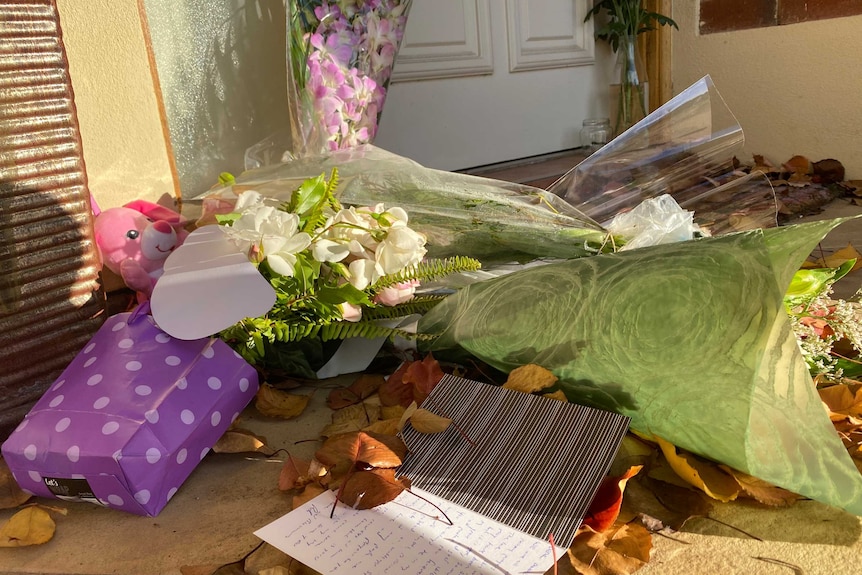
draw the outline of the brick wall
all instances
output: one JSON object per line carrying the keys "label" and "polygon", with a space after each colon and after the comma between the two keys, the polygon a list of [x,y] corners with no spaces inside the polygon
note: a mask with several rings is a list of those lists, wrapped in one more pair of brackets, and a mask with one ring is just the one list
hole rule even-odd
{"label": "brick wall", "polygon": [[705,34],[771,26],[793,24],[807,21],[841,17],[862,14],[862,1],[858,0],[700,0],[700,19],[699,30],[701,34]]}

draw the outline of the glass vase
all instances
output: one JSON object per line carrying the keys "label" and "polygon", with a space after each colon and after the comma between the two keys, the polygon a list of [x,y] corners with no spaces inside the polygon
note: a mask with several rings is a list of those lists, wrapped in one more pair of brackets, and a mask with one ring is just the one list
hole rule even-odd
{"label": "glass vase", "polygon": [[411,0],[287,0],[287,16],[288,101],[290,120],[291,144],[290,154],[294,157],[325,153],[372,142],[377,132],[394,64],[406,26]]}
{"label": "glass vase", "polygon": [[610,108],[614,137],[624,132],[648,115],[648,81],[645,65],[638,49],[636,36],[622,36],[618,44],[615,76],[619,82],[610,85]]}

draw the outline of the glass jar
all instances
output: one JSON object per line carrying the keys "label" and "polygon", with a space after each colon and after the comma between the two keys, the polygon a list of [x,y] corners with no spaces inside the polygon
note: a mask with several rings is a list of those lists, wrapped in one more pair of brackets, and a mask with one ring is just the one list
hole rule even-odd
{"label": "glass jar", "polygon": [[591,154],[598,150],[608,142],[611,134],[611,130],[609,118],[590,118],[583,120],[580,132],[580,142],[583,149]]}

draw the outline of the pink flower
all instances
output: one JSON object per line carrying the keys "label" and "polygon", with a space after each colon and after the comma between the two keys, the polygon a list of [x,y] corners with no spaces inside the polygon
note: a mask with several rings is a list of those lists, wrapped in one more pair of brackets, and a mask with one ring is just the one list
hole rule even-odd
{"label": "pink flower", "polygon": [[374,297],[374,302],[380,304],[387,306],[394,306],[411,300],[414,296],[416,288],[421,283],[417,280],[411,280],[407,282],[403,282],[383,289]]}
{"label": "pink flower", "polygon": [[362,313],[362,309],[355,305],[348,303],[339,304],[343,321],[356,322],[361,321]]}

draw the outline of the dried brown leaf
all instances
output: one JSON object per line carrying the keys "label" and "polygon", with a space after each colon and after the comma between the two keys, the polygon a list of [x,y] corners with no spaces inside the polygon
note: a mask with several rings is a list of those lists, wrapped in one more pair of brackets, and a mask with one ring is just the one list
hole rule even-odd
{"label": "dried brown leaf", "polygon": [[790,505],[802,498],[802,497],[794,493],[744,473],[722,465],[721,468],[733,476],[738,483],[742,488],[744,494],[762,504],[774,507],[785,507]]}
{"label": "dried brown leaf", "polygon": [[565,394],[562,390],[557,390],[556,392],[543,394],[543,397],[550,399],[566,402],[568,402],[568,399]]}
{"label": "dried brown leaf", "polygon": [[[588,527],[581,528],[568,552],[557,564],[559,575],[629,575],[637,571],[649,561],[652,543],[649,531],[639,524],[624,524],[603,533],[596,532]],[[554,572],[552,567],[546,575]]]}
{"label": "dried brown leaf", "polygon": [[363,428],[362,431],[371,432],[386,435],[395,435],[398,433],[399,429],[400,418],[390,418],[392,419],[378,420]]}
{"label": "dried brown leaf", "polygon": [[364,424],[358,421],[345,421],[343,422],[327,424],[321,431],[320,436],[323,438],[327,438],[347,433],[360,431],[369,425],[368,424]]}
{"label": "dried brown leaf", "polygon": [[330,470],[348,471],[360,464],[365,468],[369,467],[378,468],[394,468],[400,465],[407,451],[404,442],[397,437],[359,431],[331,437],[325,441],[322,447],[316,452],[315,457],[319,462]]}
{"label": "dried brown leaf", "polygon": [[310,462],[293,456],[289,454],[284,462],[279,476],[278,485],[279,490],[284,491],[299,489],[316,479],[309,477],[309,472]]}
{"label": "dried brown leaf", "polygon": [[364,426],[379,419],[381,409],[379,405],[370,401],[366,401],[362,403],[353,405],[333,412],[331,419],[333,423],[341,423],[349,421],[354,421]]}
{"label": "dried brown leaf", "polygon": [[542,366],[534,364],[527,364],[516,368],[511,371],[503,388],[526,393],[531,393],[543,390],[554,385],[559,380],[554,374]]}
{"label": "dried brown leaf", "polygon": [[0,547],[20,547],[43,544],[53,537],[55,529],[55,523],[46,510],[36,506],[29,506],[14,514],[0,529]]}
{"label": "dried brown leaf", "polygon": [[260,413],[269,417],[278,417],[287,419],[291,419],[299,416],[306,408],[311,398],[310,395],[300,395],[288,393],[277,389],[267,384],[263,384],[257,393],[255,406]]}
{"label": "dried brown leaf", "polygon": [[453,423],[450,418],[444,417],[422,408],[418,408],[413,412],[409,419],[413,428],[420,433],[431,434],[439,433],[444,431]]}
{"label": "dried brown leaf", "polygon": [[862,268],[862,255],[853,245],[848,243],[846,247],[840,249],[824,257],[817,258],[812,261],[806,262],[804,267],[823,268],[837,268],[851,259],[857,260],[851,271],[855,271]]}
{"label": "dried brown leaf", "polygon": [[731,501],[737,498],[741,488],[734,478],[719,468],[717,464],[700,459],[691,454],[677,451],[676,447],[661,438],[656,438],[663,454],[673,470],[684,480],[713,498],[723,502]]}
{"label": "dried brown leaf", "polygon": [[406,406],[415,400],[419,405],[428,396],[433,388],[443,377],[444,373],[430,352],[422,361],[404,362],[386,381],[380,388],[378,394],[383,405],[399,405]]}
{"label": "dried brown leaf", "polygon": [[399,404],[400,405],[388,406],[381,406],[380,418],[385,420],[386,419],[394,419],[392,418],[400,419],[405,410],[405,407]]}
{"label": "dried brown leaf", "polygon": [[406,489],[410,486],[405,478],[395,479],[395,469],[377,469],[357,471],[353,473],[347,478],[338,495],[339,500],[351,507],[362,510],[369,509],[392,501]]}
{"label": "dried brown leaf", "polygon": [[235,453],[258,452],[268,455],[272,455],[275,451],[266,444],[266,439],[253,433],[252,431],[241,428],[231,428],[224,433],[212,448],[215,453]]}
{"label": "dried brown leaf", "polygon": [[623,494],[628,480],[638,474],[643,467],[639,465],[628,468],[621,476],[607,477],[603,480],[595,494],[583,522],[587,526],[598,532],[603,532],[612,526],[618,519],[623,499]]}
{"label": "dried brown leaf", "polygon": [[650,478],[641,474],[630,480],[627,484],[618,522],[628,522],[646,516],[675,530],[680,530],[689,519],[708,515],[714,502],[701,492],[691,487],[680,487]]}
{"label": "dried brown leaf", "polygon": [[381,408],[378,404],[368,401],[352,405],[336,411],[332,415],[332,423],[324,427],[321,433],[321,437],[331,437],[345,433],[353,432],[362,430],[378,420]]}
{"label": "dried brown leaf", "polygon": [[360,402],[375,393],[385,381],[384,376],[376,374],[363,374],[356,379],[349,387],[332,389],[327,399],[327,405],[333,409],[340,409]]}
{"label": "dried brown leaf", "polygon": [[26,502],[31,496],[23,491],[18,485],[4,460],[0,458],[0,509],[7,509],[16,507]]}
{"label": "dried brown leaf", "polygon": [[782,165],[784,170],[792,174],[809,175],[813,170],[813,166],[811,161],[807,157],[799,155],[795,155]]}

